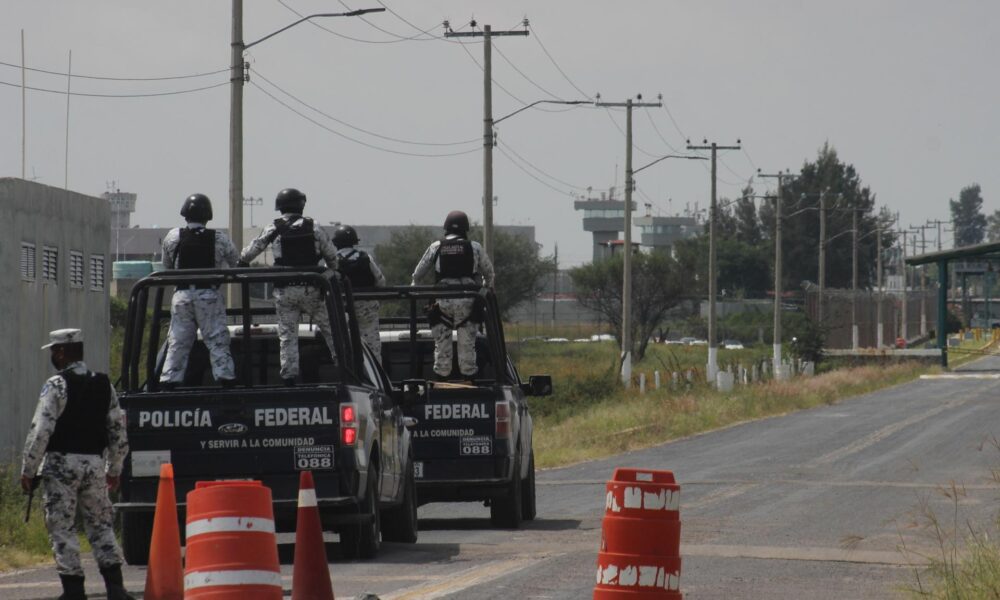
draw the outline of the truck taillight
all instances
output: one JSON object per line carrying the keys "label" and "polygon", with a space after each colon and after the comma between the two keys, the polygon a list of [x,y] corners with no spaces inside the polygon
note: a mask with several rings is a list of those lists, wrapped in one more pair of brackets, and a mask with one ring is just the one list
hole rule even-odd
{"label": "truck taillight", "polygon": [[498,401],[495,405],[495,437],[498,439],[509,439],[511,434],[511,418],[510,403],[507,401]]}
{"label": "truck taillight", "polygon": [[341,441],[343,446],[354,446],[357,441],[358,432],[357,425],[357,416],[355,404],[342,404],[340,408],[341,434]]}

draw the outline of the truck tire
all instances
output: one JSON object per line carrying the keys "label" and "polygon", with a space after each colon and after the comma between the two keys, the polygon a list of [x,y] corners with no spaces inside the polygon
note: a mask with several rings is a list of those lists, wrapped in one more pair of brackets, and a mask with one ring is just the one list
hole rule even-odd
{"label": "truck tire", "polygon": [[134,566],[143,566],[148,564],[152,534],[154,514],[150,512],[123,512],[122,517],[122,550],[127,564]]}
{"label": "truck tire", "polygon": [[416,543],[418,536],[418,524],[415,482],[412,462],[407,470],[402,503],[400,506],[384,511],[382,519],[382,541],[389,541],[407,543]]}
{"label": "truck tire", "polygon": [[507,529],[516,529],[520,527],[523,515],[523,493],[522,480],[520,474],[520,452],[518,449],[511,479],[507,486],[506,494],[500,498],[494,498],[490,504],[491,522],[496,527]]}
{"label": "truck tire", "polygon": [[536,516],[536,499],[534,454],[532,449],[530,456],[528,474],[523,483],[522,500],[523,498],[522,515],[523,519],[529,521],[534,520]]}
{"label": "truck tire", "polygon": [[340,543],[342,554],[346,559],[370,559],[376,556],[379,549],[381,537],[381,516],[378,507],[378,482],[380,475],[378,471],[370,471],[368,475],[367,491],[359,512],[364,515],[371,515],[371,519],[366,522],[354,525],[345,526],[340,533]]}

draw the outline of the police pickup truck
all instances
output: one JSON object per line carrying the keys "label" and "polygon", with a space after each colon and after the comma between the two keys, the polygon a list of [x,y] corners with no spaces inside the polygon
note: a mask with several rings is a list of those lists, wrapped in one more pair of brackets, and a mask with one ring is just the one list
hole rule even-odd
{"label": "police pickup truck", "polygon": [[[131,291],[122,354],[120,401],[125,411],[131,450],[122,475],[120,501],[115,505],[122,515],[123,548],[129,564],[145,564],[148,558],[160,463],[173,463],[179,512],[183,518],[186,494],[201,480],[256,479],[271,489],[277,531],[294,530],[300,470],[312,470],[323,529],[339,532],[342,555],[347,558],[372,558],[383,541],[415,542],[417,537],[417,508],[409,417],[402,414],[402,393],[395,391],[378,362],[360,342],[349,283],[323,269],[241,268],[157,272],[139,281]],[[213,380],[209,352],[200,337],[194,344],[181,384],[167,389],[158,382],[163,368],[171,296],[177,288],[221,287],[241,298],[240,308],[227,310],[237,385],[224,388]],[[274,285],[309,285],[321,292],[330,319],[336,363],[317,329],[308,324],[299,326],[300,383],[286,386],[279,375],[279,343],[273,302],[267,296]]]}
{"label": "police pickup truck", "polygon": [[[492,524],[505,528],[518,528],[523,520],[533,520],[536,514],[534,458],[532,444],[532,420],[527,397],[552,394],[551,376],[533,376],[524,384],[506,350],[502,323],[493,292],[472,287],[411,286],[382,288],[355,292],[355,300],[381,300],[381,361],[393,384],[405,390],[403,413],[418,420],[413,429],[414,464],[419,504],[448,501],[480,501],[489,506]],[[453,353],[453,377],[440,382],[433,372],[434,350],[431,322],[434,318],[434,304],[441,299],[467,299],[477,303],[477,331],[476,342],[478,373],[471,379],[458,376],[457,347]]]}

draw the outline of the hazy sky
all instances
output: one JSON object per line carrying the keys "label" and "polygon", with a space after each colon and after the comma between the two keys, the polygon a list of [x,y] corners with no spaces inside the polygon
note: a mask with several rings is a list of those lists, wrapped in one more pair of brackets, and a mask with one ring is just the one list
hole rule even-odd
{"label": "hazy sky", "polygon": [[[729,152],[720,168],[720,196],[733,196],[754,170],[796,169],[827,140],[855,167],[881,203],[901,212],[904,226],[948,216],[947,200],[972,181],[982,184],[987,214],[999,208],[1000,74],[996,44],[1000,5],[996,0],[933,2],[924,0],[720,1],[638,0],[457,1],[344,0],[351,8],[387,6],[397,13],[316,21],[337,34],[304,23],[251,49],[248,58],[255,72],[245,92],[245,194],[264,198],[266,206],[253,210],[256,223],[273,216],[273,196],[281,187],[296,186],[309,196],[308,212],[320,220],[367,224],[439,223],[455,207],[481,219],[482,161],[482,70],[482,45],[425,38],[414,27],[440,35],[444,18],[457,30],[472,18],[498,29],[514,28],[527,15],[533,35],[495,40],[493,65],[495,86],[494,113],[497,118],[540,98],[580,99],[599,92],[606,101],[621,101],[640,92],[649,101],[662,92],[667,109],[635,110],[635,168],[684,145],[680,131],[694,140],[742,141],[747,152]],[[71,97],[69,188],[96,195],[111,181],[140,195],[134,224],[172,226],[184,196],[200,190],[214,199],[217,226],[227,223],[229,88],[225,85],[201,92],[149,98]],[[28,67],[65,73],[70,49],[74,74],[126,78],[178,76],[226,69],[229,59],[231,2],[221,0],[127,1],[5,0],[0,25],[0,62],[20,64],[20,29],[25,30]],[[500,124],[495,164],[496,223],[534,224],[545,254],[559,244],[561,264],[577,264],[591,258],[590,235],[584,233],[571,194],[623,184],[625,113],[579,107],[560,113],[530,109]],[[28,91],[27,175],[49,185],[63,186],[66,95]],[[653,202],[653,213],[670,214],[709,200],[709,172],[695,161],[665,161],[637,175],[637,203]],[[21,175],[21,91],[19,69],[0,65],[0,177]],[[226,83],[227,72],[204,77],[151,82],[73,79],[73,92],[108,94],[167,92]],[[250,42],[299,18],[278,0],[245,1],[244,38]],[[283,0],[299,13],[338,12],[346,5],[334,0]],[[28,86],[66,91],[66,78],[29,71]],[[408,156],[362,146],[322,127],[381,148],[426,155],[471,151],[457,156]],[[316,122],[309,122],[255,88],[259,85]],[[327,116],[321,115],[272,87],[264,78]]]}

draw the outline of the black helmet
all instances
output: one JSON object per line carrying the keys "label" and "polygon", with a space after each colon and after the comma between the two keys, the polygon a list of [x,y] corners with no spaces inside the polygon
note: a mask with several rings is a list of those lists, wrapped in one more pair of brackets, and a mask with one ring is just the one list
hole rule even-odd
{"label": "black helmet", "polygon": [[188,222],[206,223],[213,218],[212,206],[209,198],[205,194],[197,193],[191,195],[187,198],[182,206],[180,213]]}
{"label": "black helmet", "polygon": [[470,228],[470,224],[469,219],[466,213],[462,211],[451,211],[447,216],[444,223],[445,232],[459,234],[466,234]]}
{"label": "black helmet", "polygon": [[337,249],[355,246],[360,242],[356,231],[352,226],[346,225],[340,225],[335,229],[332,240]]}
{"label": "black helmet", "polygon": [[286,188],[277,193],[275,204],[275,210],[284,213],[292,213],[301,214],[306,203],[306,195],[294,188]]}

